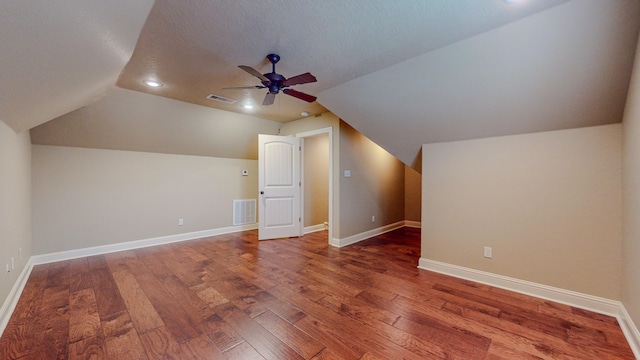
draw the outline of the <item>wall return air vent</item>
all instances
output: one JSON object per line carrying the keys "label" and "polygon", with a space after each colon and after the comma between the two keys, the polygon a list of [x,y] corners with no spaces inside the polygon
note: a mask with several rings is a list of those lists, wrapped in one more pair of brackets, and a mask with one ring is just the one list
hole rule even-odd
{"label": "wall return air vent", "polygon": [[228,104],[232,104],[236,102],[236,100],[213,94],[209,94],[207,97],[207,99],[208,99],[221,102]]}
{"label": "wall return air vent", "polygon": [[236,200],[233,200],[233,217],[232,219],[234,227],[238,225],[252,224],[256,223],[256,199],[240,199]]}

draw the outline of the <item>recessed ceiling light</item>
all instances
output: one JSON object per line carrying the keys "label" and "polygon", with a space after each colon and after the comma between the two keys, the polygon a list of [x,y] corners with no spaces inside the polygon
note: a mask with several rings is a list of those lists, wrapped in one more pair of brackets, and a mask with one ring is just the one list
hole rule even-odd
{"label": "recessed ceiling light", "polygon": [[244,107],[242,108],[249,110],[254,109],[254,106],[251,104],[246,104],[242,106]]}
{"label": "recessed ceiling light", "polygon": [[143,83],[148,86],[153,87],[161,87],[162,85],[162,83],[158,81],[154,80],[144,80]]}
{"label": "recessed ceiling light", "polygon": [[309,116],[309,112],[305,111],[303,111],[302,113],[301,111],[301,116],[305,117],[308,116]]}

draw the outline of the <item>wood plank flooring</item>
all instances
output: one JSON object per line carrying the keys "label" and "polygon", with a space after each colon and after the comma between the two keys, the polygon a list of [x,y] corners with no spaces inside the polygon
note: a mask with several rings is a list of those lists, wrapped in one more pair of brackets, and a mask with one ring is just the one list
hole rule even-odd
{"label": "wood plank flooring", "polygon": [[418,229],[404,228],[340,249],[327,246],[326,232],[313,233],[301,238],[257,242],[257,232],[251,231],[35,266],[15,311],[0,341],[0,359],[458,359],[634,359],[633,354],[614,318],[415,268],[420,255],[420,233]]}

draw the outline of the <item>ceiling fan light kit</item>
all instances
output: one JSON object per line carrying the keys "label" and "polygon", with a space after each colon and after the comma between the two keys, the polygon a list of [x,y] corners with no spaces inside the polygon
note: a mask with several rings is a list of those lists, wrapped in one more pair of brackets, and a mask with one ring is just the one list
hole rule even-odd
{"label": "ceiling fan light kit", "polygon": [[317,99],[316,97],[290,88],[291,86],[309,83],[318,81],[310,72],[287,78],[280,74],[276,73],[276,65],[280,60],[280,56],[276,54],[270,54],[266,56],[272,65],[272,73],[262,74],[250,66],[240,65],[238,67],[260,80],[262,85],[222,88],[226,90],[251,89],[269,89],[263,101],[263,105],[270,105],[274,103],[275,95],[281,91],[285,94],[311,103]]}

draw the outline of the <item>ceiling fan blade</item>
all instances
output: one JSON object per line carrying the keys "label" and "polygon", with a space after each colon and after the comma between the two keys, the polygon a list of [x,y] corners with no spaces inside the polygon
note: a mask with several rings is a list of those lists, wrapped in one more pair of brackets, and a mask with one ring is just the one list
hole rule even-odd
{"label": "ceiling fan blade", "polygon": [[308,102],[314,102],[317,98],[317,97],[301,92],[291,89],[284,89],[281,91],[286,94],[297,98]]}
{"label": "ceiling fan blade", "polygon": [[255,85],[257,86],[253,86],[235,87],[227,87],[221,89],[223,90],[235,90],[252,89],[262,89],[266,87],[264,86],[259,86]]}
{"label": "ceiling fan blade", "polygon": [[263,104],[261,104],[265,106],[267,105],[271,105],[274,103],[275,97],[276,94],[272,93],[268,92],[270,93],[267,93],[263,101]]}
{"label": "ceiling fan blade", "polygon": [[317,81],[316,77],[311,74],[308,72],[303,74],[302,74],[289,78],[283,82],[284,87],[285,86],[289,86],[308,83],[315,82]]}
{"label": "ceiling fan blade", "polygon": [[253,68],[248,66],[243,65],[239,65],[238,67],[252,75],[263,81],[269,82],[269,79]]}

